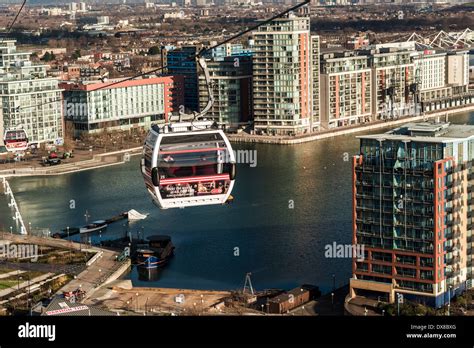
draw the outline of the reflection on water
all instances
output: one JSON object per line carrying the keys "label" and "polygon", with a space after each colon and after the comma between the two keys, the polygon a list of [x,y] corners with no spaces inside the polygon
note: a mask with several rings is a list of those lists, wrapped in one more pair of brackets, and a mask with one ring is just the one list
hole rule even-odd
{"label": "reflection on water", "polygon": [[[351,242],[351,161],[347,157],[358,153],[358,141],[353,134],[295,146],[283,146],[256,144],[234,146],[238,149],[258,150],[258,165],[254,168],[242,164],[238,165],[234,193],[235,199],[232,205],[201,207],[171,210],[158,210],[152,203],[144,185],[139,168],[139,159],[135,157],[127,164],[67,175],[52,177],[11,179],[11,184],[26,223],[31,222],[33,227],[48,227],[54,232],[67,227],[85,225],[85,210],[91,215],[89,221],[109,218],[132,208],[144,213],[150,213],[147,219],[130,224],[123,220],[108,226],[106,232],[90,235],[93,241],[124,237],[129,229],[134,239],[156,234],[170,235],[176,248],[174,257],[160,272],[158,279],[144,280],[134,267],[130,275],[135,285],[186,288],[233,289],[242,287],[246,272],[252,272],[252,280],[256,289],[273,288],[288,288],[304,283],[317,284],[324,291],[331,290],[334,273],[337,286],[348,282],[351,272],[350,259],[329,259],[324,257],[325,246],[334,242],[347,244]],[[0,212],[0,228],[8,229],[12,220],[3,203]],[[474,113],[451,117],[457,123],[473,123]]]}
{"label": "reflection on water", "polygon": [[138,279],[143,282],[154,282],[160,280],[161,270],[160,268],[154,268],[152,269],[140,267],[136,267],[136,270],[138,274]]}

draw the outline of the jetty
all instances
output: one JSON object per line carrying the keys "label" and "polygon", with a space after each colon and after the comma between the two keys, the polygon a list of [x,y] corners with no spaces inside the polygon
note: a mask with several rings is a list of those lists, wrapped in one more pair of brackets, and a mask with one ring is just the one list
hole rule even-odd
{"label": "jetty", "polygon": [[[12,210],[12,218],[16,221],[17,229],[19,228],[19,233],[23,235],[29,234],[16,201],[12,190],[9,183],[4,176],[2,178],[3,192],[8,197],[10,201],[8,205]],[[10,232],[13,233],[13,226],[10,227]]]}
{"label": "jetty", "polygon": [[[59,232],[52,234],[52,238],[63,239],[80,233],[80,227],[66,227]],[[113,223],[127,218],[128,216],[128,212],[124,212],[104,220],[107,225],[109,225]]]}

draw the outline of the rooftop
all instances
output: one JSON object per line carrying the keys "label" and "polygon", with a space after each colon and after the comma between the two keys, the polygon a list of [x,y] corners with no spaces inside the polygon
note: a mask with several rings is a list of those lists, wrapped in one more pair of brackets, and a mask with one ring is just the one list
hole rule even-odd
{"label": "rooftop", "polygon": [[465,125],[451,124],[448,122],[414,122],[412,123],[408,123],[400,127],[381,134],[377,134],[358,136],[358,138],[365,139],[388,140],[397,140],[402,141],[407,140],[411,141],[424,142],[445,143],[472,138],[474,138],[474,125]]}

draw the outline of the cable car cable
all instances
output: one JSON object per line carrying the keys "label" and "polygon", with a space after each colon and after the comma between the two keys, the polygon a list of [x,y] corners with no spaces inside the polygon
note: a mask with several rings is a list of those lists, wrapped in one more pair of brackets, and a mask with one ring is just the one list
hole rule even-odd
{"label": "cable car cable", "polygon": [[[297,9],[310,3],[312,0],[305,0],[305,1],[290,8],[273,16],[269,19],[263,21],[250,28],[247,29],[225,40],[208,48],[204,48],[194,55],[191,55],[186,59],[191,60],[202,57],[202,55],[209,51],[219,47],[248,33],[257,29],[261,26],[269,23],[274,20],[287,14]],[[169,66],[165,65],[158,68],[126,78],[122,80],[113,82],[109,84],[106,84],[95,89],[90,90],[92,91],[96,91],[110,87],[125,82],[149,75],[165,69]],[[58,102],[63,100],[63,98],[59,99],[48,102],[30,106],[22,107],[17,108],[17,112],[18,111],[25,109],[33,108]],[[26,0],[23,2],[26,3]]]}
{"label": "cable car cable", "polygon": [[[24,0],[20,7],[19,11],[16,14],[13,20],[6,30],[6,34],[10,33],[19,16],[23,9],[26,4],[27,0]],[[4,39],[6,38],[2,38],[2,41],[1,39],[0,43],[4,42]]]}

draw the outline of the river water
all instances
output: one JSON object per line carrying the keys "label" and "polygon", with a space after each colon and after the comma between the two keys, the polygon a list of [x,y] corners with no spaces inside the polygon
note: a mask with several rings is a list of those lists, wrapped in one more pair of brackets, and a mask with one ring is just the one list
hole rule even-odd
{"label": "river water", "polygon": [[[139,168],[139,157],[134,157],[126,164],[60,176],[15,178],[9,180],[26,224],[31,223],[32,228],[48,228],[55,232],[67,226],[82,226],[86,209],[91,216],[89,220],[105,219],[132,208],[150,214],[147,219],[128,226],[134,237],[139,235],[164,234],[170,235],[176,248],[175,256],[155,281],[140,280],[136,268],[128,275],[135,285],[205,289],[235,289],[243,286],[245,274],[250,271],[255,289],[288,288],[305,283],[318,285],[324,291],[331,291],[333,284],[333,273],[337,287],[347,283],[351,273],[351,260],[325,258],[325,246],[334,243],[350,244],[351,237],[351,156],[358,152],[358,141],[353,134],[294,146],[284,146],[259,144],[235,145],[235,149],[257,150],[257,166],[253,168],[246,164],[239,164],[236,183],[233,193],[234,203],[227,206],[200,207],[172,210],[160,210],[153,205],[144,185]],[[109,226],[103,234],[94,236],[93,241],[124,236],[127,226],[121,221]],[[11,225],[16,230],[4,197],[0,195],[0,228],[8,232]],[[451,122],[474,124],[474,113],[451,116]]]}

